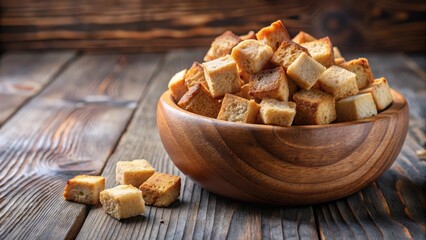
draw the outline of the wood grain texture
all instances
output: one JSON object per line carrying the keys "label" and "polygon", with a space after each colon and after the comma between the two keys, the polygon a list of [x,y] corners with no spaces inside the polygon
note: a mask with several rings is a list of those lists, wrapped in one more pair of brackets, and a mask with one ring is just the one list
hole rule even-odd
{"label": "wood grain texture", "polygon": [[274,1],[253,0],[241,2],[237,1],[216,0],[154,1],[131,0],[127,1],[60,1],[52,0],[44,1],[2,0],[0,6],[2,10],[0,20],[0,41],[3,49],[76,49],[94,51],[166,51],[170,49],[186,47],[208,47],[214,37],[229,29],[239,34],[244,34],[250,30],[257,30],[278,19],[283,19],[292,36],[302,29],[317,36],[330,36],[334,44],[344,49],[361,50],[426,51],[426,4],[421,0],[406,1],[402,0],[390,1],[386,0],[368,1],[351,0],[337,1],[332,0],[322,1],[308,0]]}
{"label": "wood grain texture", "polygon": [[77,238],[78,239],[115,239],[119,237],[123,239],[256,239],[262,237],[266,239],[317,239],[318,237],[311,207],[291,208],[282,208],[249,204],[234,201],[212,194],[201,188],[180,172],[170,160],[161,144],[156,125],[156,104],[161,94],[166,90],[168,81],[173,74],[182,69],[190,67],[193,61],[202,59],[204,51],[173,52],[169,55],[158,75],[147,90],[145,97],[142,99],[133,119],[115,151],[108,161],[102,175],[107,178],[107,187],[115,186],[115,165],[117,161],[144,158],[151,162],[157,171],[176,174],[182,177],[182,187],[180,200],[168,208],[147,207],[145,215],[140,217],[118,221],[105,214],[101,208],[92,208]]}
{"label": "wood grain texture", "polygon": [[422,73],[418,71],[419,66],[412,66],[407,56],[400,54],[348,54],[344,57],[348,59],[362,56],[368,58],[375,77],[385,76],[389,80],[389,84],[396,89],[400,90],[408,100],[410,107],[410,118],[408,134],[401,152],[390,170],[386,171],[376,182],[369,187],[344,199],[335,202],[314,206],[315,214],[322,239],[330,239],[423,239],[426,234],[426,218],[424,214],[426,207],[425,189],[426,175],[426,162],[418,160],[415,151],[426,147],[426,124],[425,120],[426,112],[426,79]]}
{"label": "wood grain texture", "polygon": [[74,55],[74,52],[52,52],[48,53],[7,53],[2,55],[0,61],[0,126],[7,119],[23,104],[29,99],[41,91],[45,85],[49,83],[55,76],[59,72],[65,67],[67,62],[71,61]]}
{"label": "wood grain texture", "polygon": [[4,125],[0,131],[0,239],[55,239],[72,238],[80,228],[89,208],[83,205],[63,200],[62,194],[66,181],[74,175],[82,173],[99,174],[103,168],[105,161],[114,148],[132,115],[151,74],[159,61],[159,57],[154,55],[131,55],[127,56],[111,55],[83,56],[79,58],[53,81],[43,92],[23,107]]}

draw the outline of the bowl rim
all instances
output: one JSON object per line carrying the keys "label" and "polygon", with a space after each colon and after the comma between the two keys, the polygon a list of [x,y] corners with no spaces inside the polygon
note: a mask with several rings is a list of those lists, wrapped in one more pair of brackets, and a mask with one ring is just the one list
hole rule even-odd
{"label": "bowl rim", "polygon": [[173,97],[170,90],[167,90],[163,93],[158,101],[158,106],[161,103],[172,108],[173,110],[178,112],[178,113],[186,115],[192,118],[196,118],[198,121],[202,121],[210,124],[223,125],[228,125],[231,127],[239,127],[261,129],[315,129],[319,128],[324,129],[332,127],[342,127],[350,125],[364,124],[374,122],[378,120],[397,113],[397,112],[401,111],[408,106],[407,102],[405,98],[402,94],[392,88],[391,91],[393,102],[386,109],[374,116],[367,118],[359,120],[346,122],[339,122],[327,124],[319,125],[298,125],[286,126],[270,125],[255,123],[246,123],[232,122],[204,116],[194,113],[185,110],[179,107]]}

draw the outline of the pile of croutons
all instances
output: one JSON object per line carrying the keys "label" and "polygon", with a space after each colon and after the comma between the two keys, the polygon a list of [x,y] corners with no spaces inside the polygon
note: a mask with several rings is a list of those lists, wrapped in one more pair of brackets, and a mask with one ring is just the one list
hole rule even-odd
{"label": "pile of croutons", "polygon": [[388,107],[393,102],[390,88],[385,78],[374,79],[368,60],[361,58],[345,61],[337,47],[333,47],[331,40],[327,37],[318,39],[301,31],[292,40],[281,20],[279,20],[255,33],[252,31],[242,37],[228,31],[217,37],[213,42],[204,59],[205,63],[194,62],[190,68],[181,71],[172,77],[168,87],[177,104],[184,110],[204,116],[232,122],[255,123],[284,126],[299,125],[315,125],[358,120],[374,116]]}

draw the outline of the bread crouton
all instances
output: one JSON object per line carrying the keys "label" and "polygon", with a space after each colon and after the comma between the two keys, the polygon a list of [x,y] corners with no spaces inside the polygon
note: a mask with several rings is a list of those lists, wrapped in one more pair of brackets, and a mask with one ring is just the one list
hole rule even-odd
{"label": "bread crouton", "polygon": [[149,163],[147,160],[141,159],[137,159],[132,161],[118,161],[116,165],[116,183],[123,185],[131,185],[135,187],[138,187],[150,177],[154,174],[155,170]]}
{"label": "bread crouton", "polygon": [[237,63],[239,68],[243,71],[249,74],[253,74],[260,71],[269,60],[273,54],[273,50],[267,45],[259,41],[249,39],[251,40],[246,40],[241,42],[236,46],[232,50],[232,56]]}
{"label": "bread crouton", "polygon": [[221,106],[220,102],[212,97],[203,84],[197,83],[196,85],[192,86],[188,92],[184,95],[178,103],[180,107],[188,111],[207,117],[216,118],[219,112]]}
{"label": "bread crouton", "polygon": [[212,43],[210,48],[204,58],[204,61],[210,61],[227,55],[231,53],[232,48],[236,46],[241,40],[237,35],[230,31],[226,31],[221,35],[215,38],[215,39]]}
{"label": "bread crouton", "polygon": [[310,57],[305,53],[301,53],[296,59],[293,63],[291,63],[287,69],[287,75],[299,86],[304,89],[308,90],[312,88],[315,84],[320,75],[327,69],[314,59]]}
{"label": "bread crouton", "polygon": [[73,178],[67,181],[66,187],[65,187],[63,195],[66,200],[77,202],[79,203],[95,205],[99,202],[99,195],[101,191],[105,189],[105,178],[101,176],[78,175]]}
{"label": "bread crouton", "polygon": [[234,93],[240,90],[241,82],[239,75],[236,63],[230,55],[225,56],[208,62],[203,63],[204,73],[208,88],[211,94],[215,98],[219,98],[223,96],[227,93]]}
{"label": "bread crouton", "polygon": [[181,182],[181,178],[178,176],[162,173],[157,172],[139,187],[141,191],[142,191],[146,205],[153,205],[157,207],[167,207],[171,205],[180,195]]}
{"label": "bread crouton", "polygon": [[120,185],[113,188],[107,189],[100,193],[100,202],[101,200],[103,210],[114,218],[118,219],[118,220],[122,219],[136,216],[144,214],[145,208],[145,204],[142,193],[139,189],[130,185]]}
{"label": "bread crouton", "polygon": [[188,89],[198,83],[205,85],[207,87],[208,87],[207,83],[205,79],[204,70],[203,66],[198,62],[194,62],[190,69],[187,72],[185,76],[185,85],[186,85]]}
{"label": "bread crouton", "polygon": [[377,109],[378,111],[382,111],[388,107],[393,101],[392,95],[387,81],[386,78],[382,77],[374,80],[373,84],[369,87],[360,91],[360,93],[371,93]]}
{"label": "bread crouton", "polygon": [[285,70],[286,70],[291,63],[294,62],[297,57],[303,52],[310,56],[310,55],[307,49],[289,40],[283,40],[281,44],[277,50],[275,51],[270,60],[270,62],[276,65],[277,66],[283,66]]}
{"label": "bread crouton", "polygon": [[289,94],[289,86],[286,74],[282,67],[278,67],[273,69],[263,70],[257,73],[252,75],[249,84],[250,86],[249,95],[253,96],[258,99],[269,98],[273,98],[279,100],[287,101]]}
{"label": "bread crouton", "polygon": [[296,114],[294,122],[298,125],[307,124],[315,125],[326,124],[333,122],[336,118],[335,101],[333,96],[316,89],[312,89],[310,90],[302,90],[295,94],[294,93],[293,99],[296,104]]}
{"label": "bread crouton", "polygon": [[350,61],[340,64],[340,68],[341,67],[356,74],[356,79],[357,85],[359,89],[362,89],[369,86],[369,85],[373,83],[374,79],[371,68],[370,68],[368,60],[365,58],[357,58],[359,59],[354,59]]}
{"label": "bread crouton", "polygon": [[269,26],[263,28],[259,31],[256,34],[256,38],[260,41],[266,44],[273,49],[274,52],[280,45],[281,43],[284,39],[290,40],[290,37],[287,30],[281,20],[279,20],[274,22]]}
{"label": "bread crouton", "polygon": [[185,77],[187,70],[185,69],[175,74],[171,79],[168,84],[168,87],[171,92],[172,95],[176,102],[178,102],[181,98],[188,90],[187,86],[185,84]]}
{"label": "bread crouton", "polygon": [[309,34],[303,31],[301,31],[291,40],[294,42],[298,44],[299,44],[303,43],[317,40],[316,38]]}
{"label": "bread crouton", "polygon": [[336,104],[337,120],[340,122],[350,121],[364,119],[372,116],[377,115],[377,111],[376,106],[371,93],[364,93],[345,98],[337,102]]}
{"label": "bread crouton", "polygon": [[312,57],[313,58],[324,66],[327,67],[334,65],[334,56],[332,43],[328,37],[325,37],[320,39],[308,42],[302,43],[301,42],[301,46],[306,48],[309,52]]}
{"label": "bread crouton", "polygon": [[258,104],[254,101],[245,99],[231,94],[226,94],[222,102],[222,106],[218,115],[217,119],[222,120],[234,122],[247,123],[255,123],[257,119],[258,111],[259,113],[259,108]]}
{"label": "bread crouton", "polygon": [[349,96],[357,94],[359,90],[356,83],[356,75],[349,71],[337,66],[332,66],[325,71],[319,78],[318,82],[319,81],[321,89],[331,94],[338,100],[345,98]]}
{"label": "bread crouton", "polygon": [[260,110],[259,115],[262,122],[269,125],[287,126],[291,126],[295,116],[296,112],[296,103],[292,102],[279,101],[274,99],[263,99],[260,104]]}

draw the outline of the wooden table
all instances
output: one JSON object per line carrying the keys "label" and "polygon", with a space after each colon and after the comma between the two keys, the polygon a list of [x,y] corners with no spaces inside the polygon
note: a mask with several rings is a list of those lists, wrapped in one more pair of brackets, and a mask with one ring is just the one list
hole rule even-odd
{"label": "wooden table", "polygon": [[[233,201],[207,192],[180,173],[170,160],[161,143],[156,128],[156,104],[160,95],[167,87],[168,80],[175,72],[191,65],[194,60],[201,60],[205,50],[184,50],[165,54],[109,55],[87,55],[67,52],[6,53],[1,57],[0,74],[0,239],[61,239],[66,238],[89,239],[230,239],[238,238],[311,239],[424,239],[426,232],[425,200],[426,162],[418,158],[416,151],[425,148],[426,84],[426,56],[418,56],[413,58],[401,53],[381,54],[345,54],[348,59],[363,55],[369,59],[376,77],[385,76],[389,79],[391,86],[401,92],[407,97],[410,107],[410,129],[403,148],[395,164],[375,183],[363,190],[344,199],[317,205],[298,207],[283,207],[261,206]],[[120,160],[129,160],[144,157],[159,171],[181,175],[183,183],[180,201],[168,208],[148,207],[144,216],[118,221],[105,214],[100,206],[91,207],[63,200],[62,192],[67,179],[81,173],[100,174],[107,178],[107,188],[115,185],[115,163]]]}

